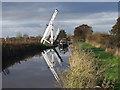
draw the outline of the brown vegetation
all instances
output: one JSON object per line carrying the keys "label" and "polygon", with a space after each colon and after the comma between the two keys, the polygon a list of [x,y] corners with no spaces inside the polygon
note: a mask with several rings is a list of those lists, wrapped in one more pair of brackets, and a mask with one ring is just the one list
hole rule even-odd
{"label": "brown vegetation", "polygon": [[[117,87],[114,86],[115,82],[114,80],[109,80],[107,74],[108,76],[107,72],[109,68],[110,70],[109,65],[110,67],[110,62],[108,62],[108,63],[103,60],[103,62],[98,56],[97,58],[97,54],[92,51],[91,49],[87,49],[87,51],[83,49],[84,48],[82,47],[86,45],[89,45],[84,43],[84,45],[82,46],[80,43],[76,43],[76,45],[75,43],[69,60],[70,64],[70,69],[66,70],[61,77],[61,79],[63,82],[63,87],[66,88],[98,88],[105,89],[103,88],[111,89],[109,88],[113,89]],[[90,46],[85,46],[88,47],[94,48]],[[99,48],[95,48],[93,49],[97,49]],[[99,52],[104,52],[102,51],[101,51]],[[102,58],[104,58],[103,56]],[[113,75],[112,73],[111,75]],[[114,78],[116,78],[115,76]],[[102,57],[102,54],[101,55]]]}
{"label": "brown vegetation", "polygon": [[76,41],[81,41],[79,40],[85,41],[88,36],[92,34],[93,30],[91,29],[93,28],[85,24],[84,24],[82,25],[81,25],[75,28],[74,33],[75,42]]}
{"label": "brown vegetation", "polygon": [[42,37],[40,36],[36,36],[38,37],[18,37],[4,38],[0,38],[3,40],[1,40],[4,45],[4,43],[9,44],[20,44],[24,43],[22,44],[29,43],[39,43]]}
{"label": "brown vegetation", "polygon": [[88,38],[87,38],[86,42],[89,43],[94,46],[101,48],[105,49],[104,50],[112,55],[114,55],[120,57],[120,47],[118,43],[120,42],[117,43],[116,40],[113,40],[113,36],[109,35],[105,33],[95,33],[92,35]]}
{"label": "brown vegetation", "polygon": [[28,38],[22,37],[18,37],[20,38],[14,37],[16,38],[2,38],[2,60],[8,59],[9,57],[9,59],[12,58],[18,58],[25,55],[25,54],[33,52],[39,52],[45,49],[53,47],[54,46],[48,45],[44,45],[40,43],[40,41],[41,37],[26,37]]}
{"label": "brown vegetation", "polygon": [[[75,41],[81,41],[79,40],[86,41],[88,43],[89,43],[97,47],[99,47],[105,49],[105,51],[111,53],[111,55],[119,56],[120,58],[120,16],[117,20],[116,24],[114,25],[110,31],[110,34],[104,33],[97,33],[99,32],[92,33],[92,30],[90,26],[86,25],[84,25],[84,24],[76,28],[75,27],[74,33],[74,37]],[[84,30],[84,34],[83,32]]]}

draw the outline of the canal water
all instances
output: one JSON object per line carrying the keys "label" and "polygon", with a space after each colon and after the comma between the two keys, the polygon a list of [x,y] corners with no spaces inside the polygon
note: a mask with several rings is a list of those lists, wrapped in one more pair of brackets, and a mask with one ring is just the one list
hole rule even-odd
{"label": "canal water", "polygon": [[27,58],[20,60],[15,60],[18,62],[12,63],[8,61],[9,65],[5,68],[4,69],[2,73],[2,87],[5,88],[59,88],[60,86],[60,82],[59,73],[64,71],[65,69],[69,67],[69,64],[68,59],[70,54],[69,50],[70,52],[69,48],[65,48],[63,49],[56,47],[58,48],[53,49],[45,50],[42,52],[29,58]]}

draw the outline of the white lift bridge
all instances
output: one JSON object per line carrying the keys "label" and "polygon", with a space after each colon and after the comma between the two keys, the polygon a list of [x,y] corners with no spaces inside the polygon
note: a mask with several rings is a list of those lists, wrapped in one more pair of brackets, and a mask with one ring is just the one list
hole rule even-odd
{"label": "white lift bridge", "polygon": [[[56,49],[50,49],[48,50],[44,50],[42,53],[42,55],[48,66],[54,77],[57,81],[58,82],[60,82],[60,79],[57,73],[54,68],[55,66],[55,60],[56,62],[55,58],[56,58],[61,66],[62,66],[62,61],[63,61],[59,54],[58,53]],[[55,30],[54,29],[53,22],[55,19],[58,13],[58,11],[56,8],[46,28],[42,38],[41,41],[42,44],[48,43],[53,44],[54,44],[54,43],[56,40],[60,32],[59,28],[54,36],[54,33]]]}
{"label": "white lift bridge", "polygon": [[54,32],[53,34],[54,30],[54,26],[53,23],[58,13],[58,10],[56,8],[55,10],[46,28],[42,38],[41,40],[41,44],[42,42],[43,44],[47,42],[48,43],[54,44],[54,41],[56,41],[57,37],[59,34],[60,30],[58,29],[54,37]]}

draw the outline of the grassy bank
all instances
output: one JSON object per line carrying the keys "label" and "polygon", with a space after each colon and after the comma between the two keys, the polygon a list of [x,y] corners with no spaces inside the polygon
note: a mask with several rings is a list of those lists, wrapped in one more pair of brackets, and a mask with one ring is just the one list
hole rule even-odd
{"label": "grassy bank", "polygon": [[118,58],[111,56],[108,54],[104,52],[104,50],[95,47],[83,42],[80,42],[73,45],[74,46],[72,51],[71,56],[69,60],[70,64],[70,69],[65,71],[65,72],[61,78],[63,82],[63,87],[66,88],[119,88],[118,83]]}

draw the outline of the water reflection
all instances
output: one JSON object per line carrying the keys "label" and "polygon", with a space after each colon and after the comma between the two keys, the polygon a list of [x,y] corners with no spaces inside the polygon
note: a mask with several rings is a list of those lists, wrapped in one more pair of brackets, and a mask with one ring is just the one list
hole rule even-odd
{"label": "water reflection", "polygon": [[[61,67],[62,65],[63,60],[56,49],[54,48],[55,49],[44,50],[42,53],[42,57],[43,55],[44,59],[46,62],[48,66],[54,77],[57,81],[59,83],[60,83],[60,79],[55,69],[56,60],[58,62]],[[62,53],[65,54],[68,50],[68,46],[64,47],[59,46],[59,50],[61,54]]]}
{"label": "water reflection", "polygon": [[2,71],[4,75],[6,75],[10,74],[10,72],[8,68],[16,64],[22,64],[20,63],[24,61],[24,62],[28,61],[26,60],[29,59],[36,55],[37,57],[37,55],[41,56],[41,51],[39,52],[33,52],[29,53],[31,52],[27,53],[25,54],[27,55],[21,56],[17,57],[19,58],[13,58],[15,57],[8,59],[6,59],[2,60]]}
{"label": "water reflection", "polygon": [[10,73],[9,69],[4,69],[3,71],[4,75],[6,75],[10,74]]}
{"label": "water reflection", "polygon": [[64,47],[59,46],[60,53],[66,54],[64,53],[68,52],[68,46]]}
{"label": "water reflection", "polygon": [[[12,59],[4,60],[2,68],[3,76],[3,87],[11,88],[15,87],[18,88],[23,87],[21,88],[28,87],[26,88],[31,87],[49,87],[53,88],[54,86],[55,85],[51,83],[57,81],[59,85],[57,86],[59,87],[61,85],[60,82],[59,74],[57,73],[57,69],[60,69],[60,71],[64,70],[68,64],[67,62],[68,60],[68,55],[70,54],[65,52],[69,49],[61,48],[60,47],[58,48],[50,49],[39,52],[33,55],[27,55],[23,57],[25,58],[16,59]],[[15,82],[16,80],[18,81],[17,83]],[[64,54],[63,52],[64,50]]]}
{"label": "water reflection", "polygon": [[[55,56],[61,66],[63,61],[56,49],[49,49],[51,50],[47,50],[43,52],[42,51],[42,55],[44,58],[52,73],[54,77],[57,81],[58,83],[60,80],[60,79],[54,68],[56,61],[55,60]],[[49,56],[50,56],[50,57],[49,58]]]}

